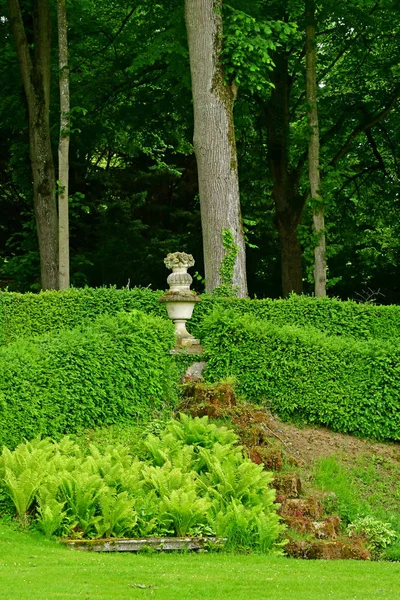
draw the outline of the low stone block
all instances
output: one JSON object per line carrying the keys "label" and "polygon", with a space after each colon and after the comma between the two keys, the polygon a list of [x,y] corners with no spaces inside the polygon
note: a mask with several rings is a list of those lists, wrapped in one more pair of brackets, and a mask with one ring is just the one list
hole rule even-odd
{"label": "low stone block", "polygon": [[275,475],[272,483],[272,487],[276,489],[277,493],[285,496],[288,498],[297,498],[300,496],[302,487],[300,478],[297,473],[286,473],[284,474]]}
{"label": "low stone block", "polygon": [[150,548],[159,552],[183,550],[196,551],[206,549],[211,544],[223,545],[226,541],[226,538],[214,537],[186,537],[182,538],[156,538],[134,539],[110,539],[88,540],[62,540],[63,543],[70,547],[78,550],[98,552],[137,552],[145,548]]}
{"label": "low stone block", "polygon": [[305,498],[301,498],[287,499],[282,505],[280,511],[281,516],[285,517],[289,516],[296,517],[311,517],[315,520],[321,519],[324,511],[322,504],[319,499],[314,496],[310,496]]}

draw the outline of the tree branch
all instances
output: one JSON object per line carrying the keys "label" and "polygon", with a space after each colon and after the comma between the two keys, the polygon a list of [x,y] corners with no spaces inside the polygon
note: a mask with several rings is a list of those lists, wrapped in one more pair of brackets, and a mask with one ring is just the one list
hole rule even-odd
{"label": "tree branch", "polygon": [[372,150],[375,157],[378,163],[380,168],[385,175],[388,176],[388,174],[382,157],[378,149],[377,145],[370,129],[368,129],[365,133]]}
{"label": "tree branch", "polygon": [[128,79],[119,85],[114,85],[111,92],[104,96],[102,100],[93,108],[86,113],[86,117],[96,113],[100,111],[103,106],[109,102],[119,94],[125,90],[130,91],[128,90],[137,89],[144,85],[150,83],[150,80],[146,80],[146,76],[150,75],[151,73],[159,71],[162,73],[163,67],[160,63],[156,63],[149,67],[143,68],[143,72],[138,74],[134,82]]}
{"label": "tree branch", "polygon": [[[359,37],[363,35],[367,27],[366,23],[359,32],[353,37],[347,40],[347,41],[336,57],[334,59],[328,66],[320,75],[318,78],[319,83],[329,72],[337,63],[348,50],[354,41],[356,41]],[[381,0],[377,0],[377,1],[368,14],[369,17],[377,10]]]}
{"label": "tree branch", "polygon": [[344,182],[340,188],[336,195],[338,196],[349,184],[355,181],[359,178],[365,176],[363,175],[368,174],[368,176],[372,173],[376,171],[380,168],[378,164],[375,164],[365,168],[361,171],[349,177],[346,177]]}
{"label": "tree branch", "polygon": [[[361,36],[363,35],[368,25],[364,25],[364,26],[353,38],[348,38],[345,44],[338,54],[328,66],[321,72],[317,78],[317,82],[320,83],[324,78],[333,68],[337,63],[350,48],[353,43]],[[292,114],[294,114],[300,104],[303,100],[305,96],[304,90],[299,96],[296,102],[292,111]],[[381,0],[378,0],[367,15],[371,16],[377,9]],[[324,33],[330,33],[336,29],[330,29],[323,32],[316,32],[316,36],[322,35]],[[304,48],[299,59],[300,60],[304,56],[305,52],[305,48]],[[366,59],[367,53],[362,60],[361,65]]]}
{"label": "tree branch", "polygon": [[391,151],[394,164],[396,173],[397,173],[400,178],[400,172],[399,163],[397,157],[397,149],[386,128],[382,123],[380,127],[380,128],[383,134],[387,141]]}
{"label": "tree branch", "polygon": [[85,58],[75,67],[70,72],[77,72],[87,61],[100,54],[104,52],[113,44],[116,39],[121,33],[133,15],[136,11],[138,7],[136,6],[130,10],[130,12],[126,15],[121,24],[117,30],[113,35],[109,37],[109,41],[106,45],[93,53],[89,56]]}
{"label": "tree branch", "polygon": [[335,166],[340,159],[346,154],[352,142],[357,138],[359,134],[366,131],[375,125],[385,117],[389,113],[396,103],[400,95],[400,84],[397,85],[389,102],[380,112],[373,116],[367,115],[365,119],[352,131],[343,145],[336,154],[329,164],[331,166]]}

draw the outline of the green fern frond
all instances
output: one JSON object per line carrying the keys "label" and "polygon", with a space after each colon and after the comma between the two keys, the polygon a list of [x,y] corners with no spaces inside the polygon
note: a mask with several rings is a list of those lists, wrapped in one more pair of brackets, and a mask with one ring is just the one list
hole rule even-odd
{"label": "green fern frond", "polygon": [[164,496],[161,503],[161,519],[171,524],[177,536],[181,537],[187,535],[191,528],[207,522],[207,512],[210,507],[210,502],[205,498],[199,498],[194,490],[187,491],[180,489],[175,489],[168,496]]}
{"label": "green fern frond", "polygon": [[17,513],[20,518],[24,518],[34,499],[34,494],[39,489],[40,481],[37,476],[38,475],[36,471],[28,468],[17,475],[6,466],[4,480],[5,486],[5,490],[12,500],[15,506]]}
{"label": "green fern frond", "polygon": [[134,500],[130,498],[126,492],[116,494],[110,489],[100,495],[99,499],[100,515],[100,519],[95,525],[97,537],[122,537],[132,532],[137,522],[137,516],[134,510]]}
{"label": "green fern frond", "polygon": [[38,504],[38,516],[37,520],[39,528],[47,538],[51,538],[55,533],[61,529],[62,523],[67,519],[67,513],[63,509],[66,502],[59,502],[53,498],[47,498],[39,497]]}

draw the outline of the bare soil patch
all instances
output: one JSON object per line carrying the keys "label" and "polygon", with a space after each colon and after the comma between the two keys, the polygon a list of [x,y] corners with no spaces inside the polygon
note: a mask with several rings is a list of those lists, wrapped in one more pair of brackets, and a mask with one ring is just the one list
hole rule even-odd
{"label": "bare soil patch", "polygon": [[258,411],[265,424],[270,430],[272,435],[281,440],[289,453],[307,463],[332,455],[342,454],[343,458],[371,452],[393,460],[400,461],[400,443],[380,443],[362,439],[350,435],[334,432],[325,428],[308,426],[301,428],[293,424],[282,422],[279,418],[264,411]]}

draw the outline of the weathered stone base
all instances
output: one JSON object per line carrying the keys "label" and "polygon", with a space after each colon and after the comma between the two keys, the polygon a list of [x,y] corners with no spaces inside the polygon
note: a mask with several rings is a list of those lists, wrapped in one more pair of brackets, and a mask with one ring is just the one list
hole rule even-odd
{"label": "weathered stone base", "polygon": [[172,354],[182,354],[180,353],[186,354],[199,355],[203,354],[204,350],[200,343],[200,341],[194,338],[189,338],[185,339],[179,340],[176,345],[170,352]]}
{"label": "weathered stone base", "polygon": [[137,552],[145,548],[150,548],[158,552],[184,550],[195,551],[207,549],[210,544],[221,546],[225,543],[226,538],[212,537],[187,537],[183,538],[156,538],[134,539],[110,539],[88,540],[61,540],[64,544],[75,549],[86,551],[103,552]]}

